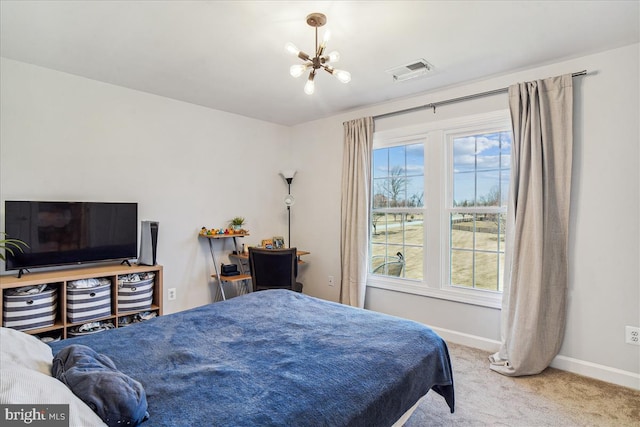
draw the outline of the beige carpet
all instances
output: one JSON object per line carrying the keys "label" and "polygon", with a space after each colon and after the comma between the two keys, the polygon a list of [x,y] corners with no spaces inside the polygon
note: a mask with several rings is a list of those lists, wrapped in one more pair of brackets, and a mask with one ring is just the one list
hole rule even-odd
{"label": "beige carpet", "polygon": [[503,376],[490,370],[487,352],[469,347],[448,343],[453,366],[456,403],[455,413],[451,414],[443,398],[431,390],[407,422],[404,427],[447,426],[632,426],[640,427],[640,391],[618,386],[551,368],[536,376],[511,378]]}

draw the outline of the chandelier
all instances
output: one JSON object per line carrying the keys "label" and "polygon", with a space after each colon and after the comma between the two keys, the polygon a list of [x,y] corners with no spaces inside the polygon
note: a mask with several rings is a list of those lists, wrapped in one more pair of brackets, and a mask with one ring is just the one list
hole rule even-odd
{"label": "chandelier", "polygon": [[307,69],[311,69],[309,76],[304,88],[305,93],[309,95],[313,94],[315,87],[314,80],[317,70],[322,69],[333,75],[340,81],[347,84],[351,79],[351,74],[347,71],[336,69],[328,63],[333,62],[337,62],[340,57],[339,53],[335,51],[325,55],[326,44],[330,36],[329,30],[325,31],[322,43],[318,45],[318,28],[326,24],[326,16],[321,13],[311,13],[306,18],[307,24],[315,28],[315,56],[312,58],[307,54],[298,49],[294,44],[290,42],[285,45],[285,50],[301,59],[304,63],[290,66],[290,74],[294,77],[299,77],[305,73]]}

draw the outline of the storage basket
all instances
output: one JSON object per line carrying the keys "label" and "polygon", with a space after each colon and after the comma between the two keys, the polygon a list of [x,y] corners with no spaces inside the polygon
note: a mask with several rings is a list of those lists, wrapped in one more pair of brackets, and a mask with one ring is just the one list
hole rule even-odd
{"label": "storage basket", "polygon": [[90,287],[74,287],[79,281],[70,281],[67,288],[67,318],[70,323],[86,322],[92,320],[110,316],[111,314],[111,283],[109,279],[104,278],[98,280],[99,285]]}
{"label": "storage basket", "polygon": [[147,273],[143,274],[135,274],[118,276],[118,312],[150,310],[152,304],[155,273]]}
{"label": "storage basket", "polygon": [[[5,290],[3,294],[3,326],[19,330],[26,330],[53,326],[55,322],[57,311],[58,287],[54,285],[44,285],[40,286],[31,286],[22,288]],[[40,288],[40,292],[31,294],[24,294],[28,289],[33,291]]]}

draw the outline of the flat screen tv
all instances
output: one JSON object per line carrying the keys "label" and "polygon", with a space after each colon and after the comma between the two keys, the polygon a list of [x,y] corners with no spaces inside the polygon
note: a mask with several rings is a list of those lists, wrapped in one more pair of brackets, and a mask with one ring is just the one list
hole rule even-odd
{"label": "flat screen tv", "polygon": [[14,254],[6,253],[6,270],[21,270],[31,268],[120,260],[125,261],[136,258],[137,246],[137,228],[138,224],[137,203],[127,202],[12,201],[6,200],[5,205],[5,230],[8,238],[20,239],[28,244],[23,253],[14,249]]}

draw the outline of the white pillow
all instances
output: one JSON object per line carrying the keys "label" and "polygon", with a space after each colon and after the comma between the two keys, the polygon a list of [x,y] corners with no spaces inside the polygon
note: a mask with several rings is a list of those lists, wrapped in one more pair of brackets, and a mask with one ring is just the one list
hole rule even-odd
{"label": "white pillow", "polygon": [[0,368],[4,369],[14,365],[33,370],[50,376],[51,372],[53,356],[51,348],[34,336],[10,328],[0,327]]}
{"label": "white pillow", "polygon": [[23,368],[15,364],[9,366],[1,366],[0,371],[0,404],[31,404],[35,405],[46,404],[69,404],[69,427],[90,427],[106,425],[94,411],[81,400],[63,383],[52,376],[46,375],[31,369]]}

